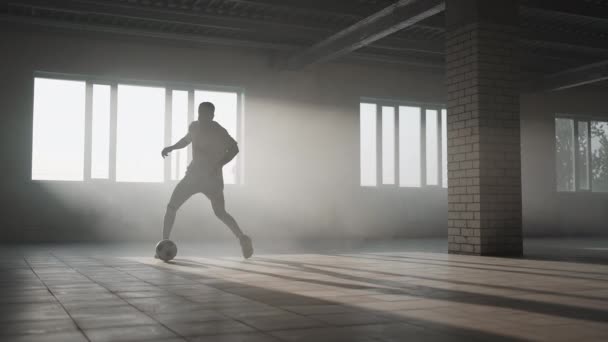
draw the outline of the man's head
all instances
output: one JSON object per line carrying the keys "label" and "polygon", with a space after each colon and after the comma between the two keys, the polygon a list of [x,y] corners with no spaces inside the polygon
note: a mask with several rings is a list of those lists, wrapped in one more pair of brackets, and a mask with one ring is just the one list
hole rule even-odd
{"label": "man's head", "polygon": [[212,121],[214,117],[215,107],[211,102],[201,102],[198,108],[198,120],[201,122],[208,122]]}

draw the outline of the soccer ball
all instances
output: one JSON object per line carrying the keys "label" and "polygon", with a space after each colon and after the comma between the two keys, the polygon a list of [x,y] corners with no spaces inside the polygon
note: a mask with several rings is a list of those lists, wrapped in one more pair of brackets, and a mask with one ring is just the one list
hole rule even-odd
{"label": "soccer ball", "polygon": [[159,241],[157,245],[156,246],[156,256],[160,259],[166,262],[170,261],[171,260],[176,256],[177,252],[177,247],[176,245],[173,241],[166,239]]}

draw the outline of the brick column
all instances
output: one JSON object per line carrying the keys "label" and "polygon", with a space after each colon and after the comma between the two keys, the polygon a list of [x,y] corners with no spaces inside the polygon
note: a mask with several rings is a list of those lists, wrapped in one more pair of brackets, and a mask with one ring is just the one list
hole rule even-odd
{"label": "brick column", "polygon": [[448,0],[446,4],[446,20],[448,25],[446,58],[447,66],[446,72],[448,95],[448,247],[450,253],[485,255],[522,255],[521,176],[520,149],[520,113],[518,79],[519,75],[518,51],[516,30],[517,16],[517,2],[510,0]]}

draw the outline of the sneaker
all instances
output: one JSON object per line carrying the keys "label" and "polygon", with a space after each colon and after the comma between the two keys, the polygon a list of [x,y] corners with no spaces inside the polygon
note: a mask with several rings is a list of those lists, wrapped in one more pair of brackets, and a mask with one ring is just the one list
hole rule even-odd
{"label": "sneaker", "polygon": [[252,242],[250,237],[246,235],[243,235],[240,239],[239,238],[241,247],[243,255],[244,259],[249,259],[253,254],[253,249]]}

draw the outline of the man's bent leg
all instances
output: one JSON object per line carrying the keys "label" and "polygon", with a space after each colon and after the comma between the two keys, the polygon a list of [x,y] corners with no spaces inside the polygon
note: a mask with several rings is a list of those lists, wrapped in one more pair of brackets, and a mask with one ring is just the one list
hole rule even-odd
{"label": "man's bent leg", "polygon": [[252,243],[250,237],[246,235],[242,232],[235,219],[226,211],[225,206],[225,202],[222,190],[216,193],[212,194],[206,194],[209,199],[210,199],[214,213],[233,233],[239,240],[244,258],[248,259],[252,256],[253,252],[253,248]]}
{"label": "man's bent leg", "polygon": [[222,192],[218,192],[217,194],[207,195],[211,202],[212,207],[215,214],[232,232],[236,237],[240,239],[244,235],[235,219],[226,211],[225,207],[225,203],[224,196]]}
{"label": "man's bent leg", "polygon": [[166,211],[164,218],[163,231],[163,239],[169,239],[174,223],[176,216],[177,211],[181,206],[184,202],[197,192],[194,186],[193,186],[187,182],[186,178],[183,178],[178,184],[174,190],[168,205]]}

